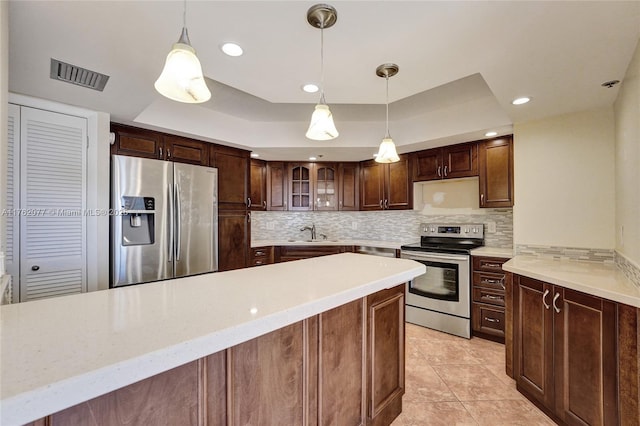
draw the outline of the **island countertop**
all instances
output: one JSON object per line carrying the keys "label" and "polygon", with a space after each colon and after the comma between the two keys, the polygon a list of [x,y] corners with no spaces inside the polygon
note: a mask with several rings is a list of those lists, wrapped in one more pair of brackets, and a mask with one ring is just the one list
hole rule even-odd
{"label": "island countertop", "polygon": [[1,306],[1,390],[0,423],[10,425],[28,422],[259,336],[381,290],[406,282],[425,272],[425,266],[410,260],[345,253],[253,268],[210,274],[11,305]]}

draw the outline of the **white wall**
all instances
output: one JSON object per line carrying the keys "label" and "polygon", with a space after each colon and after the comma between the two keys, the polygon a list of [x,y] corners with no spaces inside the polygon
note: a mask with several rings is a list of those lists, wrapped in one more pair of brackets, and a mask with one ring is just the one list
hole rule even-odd
{"label": "white wall", "polygon": [[515,172],[514,245],[544,245],[586,248],[613,249],[615,245],[614,231],[615,213],[614,115],[612,108],[600,110],[578,112],[536,121],[514,125],[514,166]]}
{"label": "white wall", "polygon": [[[6,172],[7,150],[7,140],[8,136],[7,121],[8,97],[8,1],[0,1],[0,124],[0,186],[3,190],[0,193],[0,212],[6,207],[6,185],[5,180]],[[5,216],[0,215],[0,252],[6,252],[6,237],[5,232],[6,228],[5,221]]]}
{"label": "white wall", "polygon": [[615,179],[616,201],[616,215],[615,219],[616,231],[616,250],[633,262],[640,266],[640,41],[622,83],[614,106],[616,135],[615,149],[616,155],[616,172]]}

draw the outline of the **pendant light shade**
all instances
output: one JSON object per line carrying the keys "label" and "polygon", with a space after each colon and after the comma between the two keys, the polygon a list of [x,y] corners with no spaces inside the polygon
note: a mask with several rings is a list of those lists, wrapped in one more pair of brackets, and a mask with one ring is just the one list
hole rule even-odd
{"label": "pendant light shade", "polygon": [[205,82],[200,62],[197,57],[195,50],[190,43],[186,26],[186,0],[183,14],[184,24],[180,38],[173,46],[167,57],[162,73],[156,81],[154,86],[159,93],[166,97],[175,101],[187,103],[200,103],[205,102],[211,98],[211,94]]}
{"label": "pendant light shade", "polygon": [[322,102],[316,105],[311,118],[310,126],[306,133],[306,137],[313,140],[330,140],[336,138],[339,134],[333,121],[332,114],[328,106]]}
{"label": "pendant light shade", "polygon": [[398,162],[400,159],[397,153],[395,145],[392,139],[390,138],[384,138],[379,146],[379,150],[374,160],[379,163],[391,163]]}
{"label": "pendant light shade", "polygon": [[319,103],[315,107],[315,109],[312,115],[309,127],[306,133],[306,137],[313,140],[330,140],[336,138],[339,134],[335,126],[331,112],[324,98],[324,76],[323,33],[324,29],[333,26],[337,19],[337,12],[332,6],[325,4],[318,4],[311,7],[307,12],[307,21],[312,27],[320,28],[321,32],[321,95]]}
{"label": "pendant light shade", "polygon": [[400,159],[396,151],[395,145],[389,133],[389,126],[388,109],[389,105],[388,84],[389,77],[396,75],[400,68],[395,64],[388,64],[379,65],[376,70],[376,74],[381,77],[384,77],[386,81],[386,135],[383,139],[379,147],[379,150],[374,160],[379,163],[391,163],[398,162]]}

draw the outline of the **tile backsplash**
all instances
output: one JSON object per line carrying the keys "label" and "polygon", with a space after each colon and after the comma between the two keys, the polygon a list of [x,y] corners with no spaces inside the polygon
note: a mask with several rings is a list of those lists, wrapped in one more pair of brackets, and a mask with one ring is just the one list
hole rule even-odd
{"label": "tile backsplash", "polygon": [[[252,241],[265,240],[309,239],[309,231],[300,232],[300,228],[315,224],[318,236],[323,233],[330,239],[358,239],[409,243],[418,241],[420,237],[420,223],[485,223],[485,246],[511,249],[513,245],[513,216],[512,209],[507,209],[484,209],[461,213],[432,214],[414,210],[361,212],[252,212]],[[495,227],[495,232],[489,232]]]}

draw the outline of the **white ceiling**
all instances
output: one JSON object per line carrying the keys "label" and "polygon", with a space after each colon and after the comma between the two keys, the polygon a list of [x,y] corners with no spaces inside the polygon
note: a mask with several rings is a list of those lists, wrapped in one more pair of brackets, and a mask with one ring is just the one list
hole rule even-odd
{"label": "white ceiling", "polygon": [[[260,153],[262,158],[292,160],[320,154],[324,160],[360,160],[372,157],[384,133],[385,82],[374,74],[377,66],[390,61],[399,64],[400,72],[389,81],[391,133],[401,152],[483,138],[486,130],[511,133],[512,124],[565,113],[611,106],[619,90],[600,87],[605,80],[622,79],[640,37],[640,1],[574,1],[487,1],[331,1],[338,12],[337,24],[325,31],[325,93],[341,137],[327,142],[310,141],[303,136],[318,95],[302,92],[301,86],[320,78],[320,31],[307,24],[306,11],[315,1],[188,1],[187,26],[213,95],[209,102],[197,105],[180,104],[163,98],[152,88],[172,44],[178,40],[182,24],[182,1],[11,1],[9,7],[10,42],[9,63],[9,91],[108,112],[113,120],[243,147]],[[102,93],[49,79],[49,64],[51,57],[112,76]],[[235,58],[224,55],[218,47],[228,40],[242,45],[245,54]],[[510,104],[513,98],[524,95],[532,97],[532,103],[518,107]]]}

